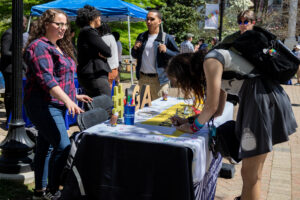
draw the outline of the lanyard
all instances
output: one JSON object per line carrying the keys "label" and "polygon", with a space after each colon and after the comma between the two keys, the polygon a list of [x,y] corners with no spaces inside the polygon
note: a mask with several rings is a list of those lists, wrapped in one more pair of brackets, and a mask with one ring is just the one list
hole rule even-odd
{"label": "lanyard", "polygon": [[214,157],[214,158],[218,157],[218,152],[216,150],[216,144],[217,140],[216,133],[216,128],[214,124],[214,117],[213,115],[209,121],[208,120],[209,136],[209,150],[213,152],[212,153]]}

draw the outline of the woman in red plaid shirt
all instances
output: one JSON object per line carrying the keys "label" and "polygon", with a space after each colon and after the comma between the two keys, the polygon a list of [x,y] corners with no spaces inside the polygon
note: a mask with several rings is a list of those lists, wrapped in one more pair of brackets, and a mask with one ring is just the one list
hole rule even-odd
{"label": "woman in red plaid shirt", "polygon": [[[59,178],[65,164],[69,152],[70,144],[64,120],[66,108],[69,113],[74,115],[84,112],[75,102],[77,100],[85,102],[93,100],[85,95],[76,95],[74,80],[74,75],[76,67],[67,15],[63,11],[55,9],[49,9],[43,13],[38,22],[38,25],[29,38],[29,44],[24,53],[24,59],[28,66],[26,74],[27,81],[26,82],[24,102],[27,115],[39,131],[37,139],[35,159],[35,179],[36,189],[34,195],[35,200],[43,198],[50,199],[58,199],[60,195],[59,188],[60,183]],[[45,163],[50,144],[53,148],[49,162],[49,170]],[[48,180],[47,191],[44,191],[46,175],[48,170]]]}

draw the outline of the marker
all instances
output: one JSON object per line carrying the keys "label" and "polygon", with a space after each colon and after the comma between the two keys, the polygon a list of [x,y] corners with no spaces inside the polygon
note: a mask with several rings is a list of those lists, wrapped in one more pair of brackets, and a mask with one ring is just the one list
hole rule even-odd
{"label": "marker", "polygon": [[134,99],[130,98],[130,106],[133,105],[133,100]]}
{"label": "marker", "polygon": [[134,105],[134,99],[131,99],[131,105]]}
{"label": "marker", "polygon": [[130,105],[130,96],[128,96],[127,99],[127,105]]}

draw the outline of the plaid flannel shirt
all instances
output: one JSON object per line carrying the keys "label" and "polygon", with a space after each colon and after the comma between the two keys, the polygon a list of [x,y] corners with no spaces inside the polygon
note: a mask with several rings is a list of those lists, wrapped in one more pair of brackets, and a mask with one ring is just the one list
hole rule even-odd
{"label": "plaid flannel shirt", "polygon": [[74,60],[65,54],[63,56],[46,37],[42,37],[35,40],[29,45],[24,54],[24,59],[28,67],[26,74],[25,98],[24,99],[26,102],[33,94],[37,94],[43,98],[45,102],[62,106],[65,104],[52,96],[51,97],[49,90],[54,87],[59,86],[74,102],[76,95],[76,91],[74,83],[74,75],[76,67]]}

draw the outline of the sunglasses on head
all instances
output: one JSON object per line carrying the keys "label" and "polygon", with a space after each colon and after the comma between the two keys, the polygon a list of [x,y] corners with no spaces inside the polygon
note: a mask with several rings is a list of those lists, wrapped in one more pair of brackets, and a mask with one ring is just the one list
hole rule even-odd
{"label": "sunglasses on head", "polygon": [[245,24],[243,25],[248,25],[249,21],[248,20],[244,20],[244,21],[239,20],[238,23],[240,25]]}

